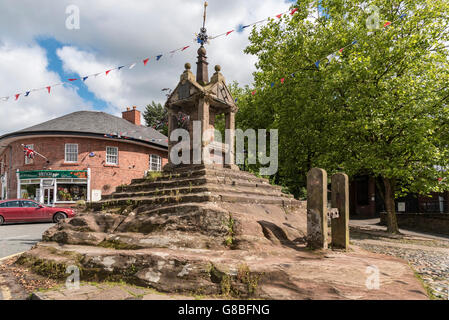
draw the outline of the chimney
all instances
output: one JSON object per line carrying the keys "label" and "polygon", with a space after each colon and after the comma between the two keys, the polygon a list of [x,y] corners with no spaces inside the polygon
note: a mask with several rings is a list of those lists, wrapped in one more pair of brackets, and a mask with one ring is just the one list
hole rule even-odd
{"label": "chimney", "polygon": [[122,118],[138,126],[141,126],[141,113],[137,108],[136,106],[133,106],[132,111],[131,108],[127,107],[127,111],[122,112]]}

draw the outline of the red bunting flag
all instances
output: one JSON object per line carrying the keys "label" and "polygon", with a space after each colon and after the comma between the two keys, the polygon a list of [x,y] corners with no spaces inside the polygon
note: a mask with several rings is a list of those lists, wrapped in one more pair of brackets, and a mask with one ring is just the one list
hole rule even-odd
{"label": "red bunting flag", "polygon": [[67,80],[71,82],[78,80],[79,79],[73,78]]}
{"label": "red bunting flag", "polygon": [[285,79],[286,78],[282,78],[283,79],[280,79],[282,85],[284,83]]}
{"label": "red bunting flag", "polygon": [[342,48],[338,51],[341,53],[343,52],[344,48]]}
{"label": "red bunting flag", "polygon": [[191,46],[187,46],[183,47],[181,51],[183,51],[190,47]]}
{"label": "red bunting flag", "polygon": [[256,93],[256,90],[255,90],[253,91],[252,92],[253,97]]}
{"label": "red bunting flag", "polygon": [[283,14],[280,14],[276,15],[276,17],[280,19],[281,18]]}
{"label": "red bunting flag", "polygon": [[295,8],[291,10],[290,15],[294,15],[298,10],[298,8]]}
{"label": "red bunting flag", "polygon": [[18,99],[20,95],[21,94],[16,94],[15,96],[15,100],[19,100]]}
{"label": "red bunting flag", "polygon": [[107,70],[109,71],[106,71],[106,75],[108,75],[109,74],[111,70]]}
{"label": "red bunting flag", "polygon": [[392,23],[388,21],[384,24],[384,28],[390,25]]}
{"label": "red bunting flag", "polygon": [[230,30],[232,31],[228,31],[226,34],[226,36],[227,36],[235,30]]}
{"label": "red bunting flag", "polygon": [[149,58],[145,58],[147,59],[143,60],[144,66],[146,66],[149,60]]}
{"label": "red bunting flag", "polygon": [[47,86],[49,87],[46,87],[49,94],[50,94],[51,88],[51,86]]}

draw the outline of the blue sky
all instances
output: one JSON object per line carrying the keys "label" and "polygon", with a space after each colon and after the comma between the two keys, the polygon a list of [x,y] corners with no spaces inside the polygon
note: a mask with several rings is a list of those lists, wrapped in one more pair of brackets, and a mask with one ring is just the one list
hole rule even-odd
{"label": "blue sky", "polygon": [[[45,49],[48,62],[48,69],[57,73],[58,73],[62,80],[63,79],[77,78],[79,76],[73,72],[66,72],[63,67],[63,63],[57,54],[57,50],[70,45],[69,43],[64,44],[60,42],[53,38],[47,37],[37,37],[36,41],[41,47]],[[79,96],[86,101],[91,102],[95,110],[105,110],[107,107],[107,102],[101,99],[98,99],[88,88],[83,81],[75,81],[70,84],[67,84],[67,86],[75,86],[77,90]]]}

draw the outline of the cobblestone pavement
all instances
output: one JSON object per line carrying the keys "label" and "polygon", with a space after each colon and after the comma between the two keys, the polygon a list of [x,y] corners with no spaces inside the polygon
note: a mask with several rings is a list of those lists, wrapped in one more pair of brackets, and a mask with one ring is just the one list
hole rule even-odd
{"label": "cobblestone pavement", "polygon": [[359,246],[368,251],[394,256],[408,261],[413,270],[417,273],[422,280],[428,291],[435,298],[440,299],[449,300],[449,241],[442,241],[421,237],[402,236],[390,238],[383,232],[378,231],[374,232],[357,228],[351,228],[351,243]]}

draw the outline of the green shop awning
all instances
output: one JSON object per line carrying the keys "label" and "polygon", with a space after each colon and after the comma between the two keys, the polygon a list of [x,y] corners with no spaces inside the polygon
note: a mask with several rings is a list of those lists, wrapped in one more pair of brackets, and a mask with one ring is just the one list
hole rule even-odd
{"label": "green shop awning", "polygon": [[70,179],[87,179],[87,171],[85,170],[79,171],[67,170],[37,170],[35,171],[25,171],[19,172],[19,177],[22,181],[22,179],[40,179],[44,178],[55,179],[61,178]]}

